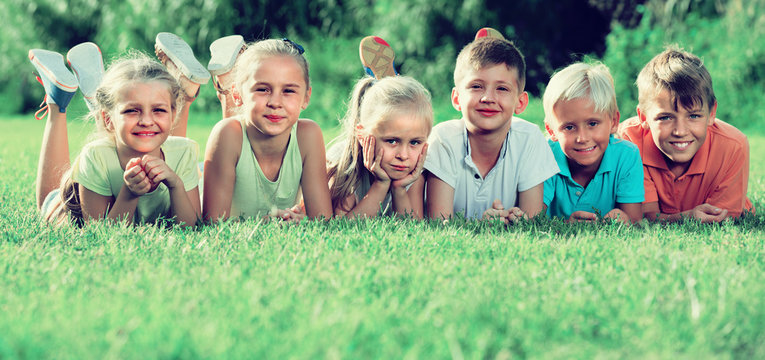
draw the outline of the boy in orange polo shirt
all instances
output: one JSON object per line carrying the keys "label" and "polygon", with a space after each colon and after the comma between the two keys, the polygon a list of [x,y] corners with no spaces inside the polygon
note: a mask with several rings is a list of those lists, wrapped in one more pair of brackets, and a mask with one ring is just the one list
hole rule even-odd
{"label": "boy in orange polo shirt", "polygon": [[644,167],[645,200],[642,207],[645,217],[651,220],[677,221],[685,217],[696,218],[703,222],[719,222],[728,217],[738,217],[744,211],[753,211],[752,204],[746,196],[749,170],[749,146],[745,135],[731,125],[715,118],[717,103],[713,90],[711,76],[697,56],[675,48],[668,48],[650,61],[641,71],[636,82],[639,92],[638,116],[625,121],[620,125],[619,134],[622,138],[630,140],[639,147]]}

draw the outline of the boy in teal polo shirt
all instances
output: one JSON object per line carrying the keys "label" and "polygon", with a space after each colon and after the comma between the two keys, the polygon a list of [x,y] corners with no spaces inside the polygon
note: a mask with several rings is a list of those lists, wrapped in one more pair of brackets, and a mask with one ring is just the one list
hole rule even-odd
{"label": "boy in teal polo shirt", "polygon": [[550,137],[548,142],[561,172],[544,182],[544,202],[549,216],[563,217],[571,221],[594,221],[601,216],[631,223],[639,221],[642,217],[641,203],[644,199],[643,178],[643,168],[638,148],[630,142],[614,138],[613,134],[618,130],[619,116],[612,78],[606,66],[602,64],[575,63],[554,74],[547,87],[543,99],[545,115],[545,127]]}

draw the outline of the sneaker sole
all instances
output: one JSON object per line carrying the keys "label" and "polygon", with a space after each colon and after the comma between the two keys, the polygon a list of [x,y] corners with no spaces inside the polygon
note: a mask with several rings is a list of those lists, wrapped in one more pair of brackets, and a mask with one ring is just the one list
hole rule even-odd
{"label": "sneaker sole", "polygon": [[79,44],[69,50],[66,57],[67,61],[79,83],[79,88],[88,102],[91,102],[100,83],[104,73],[104,68],[101,50],[97,45],[91,42]]}
{"label": "sneaker sole", "polygon": [[367,36],[360,41],[360,57],[365,70],[378,80],[385,77],[397,75],[394,65],[395,54],[393,50],[387,42],[381,38],[376,36]]}
{"label": "sneaker sole", "polygon": [[490,38],[505,39],[503,35],[498,31],[492,28],[486,27],[479,30],[478,31],[475,36],[475,40],[477,40],[481,38]]}
{"label": "sneaker sole", "polygon": [[33,49],[28,52],[28,57],[39,73],[41,77],[47,79],[48,87],[45,86],[45,80],[43,84],[46,94],[53,102],[59,106],[60,112],[63,113],[73,97],[78,87],[78,83],[76,77],[68,70],[64,64],[64,59],[62,55],[58,53],[46,50],[38,49]]}
{"label": "sneaker sole", "polygon": [[193,82],[200,84],[204,84],[208,82],[210,78],[210,74],[200,62],[196,59],[190,46],[178,36],[167,32],[160,32],[156,38],[156,47],[160,50],[176,65],[183,75]]}
{"label": "sneaker sole", "polygon": [[229,72],[233,67],[237,58],[245,44],[242,36],[238,35],[231,35],[215,40],[210,46],[211,59],[207,67],[211,75],[216,76]]}

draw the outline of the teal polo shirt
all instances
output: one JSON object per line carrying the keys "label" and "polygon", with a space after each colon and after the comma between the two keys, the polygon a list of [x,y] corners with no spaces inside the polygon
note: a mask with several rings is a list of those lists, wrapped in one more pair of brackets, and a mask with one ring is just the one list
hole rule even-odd
{"label": "teal polo shirt", "polygon": [[617,203],[640,203],[644,202],[643,167],[638,147],[631,142],[615,138],[611,135],[608,145],[601,161],[600,167],[586,188],[575,182],[572,178],[567,159],[558,142],[547,140],[561,171],[544,182],[544,202],[547,207],[547,215],[568,218],[572,213],[579,210],[604,215],[614,209]]}

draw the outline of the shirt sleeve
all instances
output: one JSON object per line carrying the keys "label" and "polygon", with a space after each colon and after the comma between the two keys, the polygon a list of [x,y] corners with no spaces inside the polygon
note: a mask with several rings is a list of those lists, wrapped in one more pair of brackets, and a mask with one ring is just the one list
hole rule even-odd
{"label": "shirt sleeve", "polygon": [[620,160],[620,171],[617,184],[616,195],[616,202],[624,204],[627,203],[642,203],[645,199],[643,165],[638,148],[631,143],[625,142],[625,148],[624,155]]}
{"label": "shirt sleeve", "polygon": [[178,165],[175,171],[179,178],[183,181],[185,190],[189,191],[199,186],[198,154],[199,152],[197,143],[191,140],[189,140],[183,148]]}
{"label": "shirt sleeve", "polygon": [[707,198],[705,202],[723,209],[728,210],[729,214],[733,216],[739,216],[742,212],[745,206],[746,200],[746,192],[748,188],[749,158],[749,146],[748,142],[744,142],[743,146],[739,147],[730,155],[729,160],[725,163],[730,165],[724,171],[724,175],[721,181]]}
{"label": "shirt sleeve", "polygon": [[518,182],[518,191],[521,192],[528,190],[538,185],[559,172],[559,168],[548,143],[540,131],[531,131],[526,144],[526,149],[522,150],[524,155],[520,157],[519,170],[521,175]]}
{"label": "shirt sleeve", "polygon": [[549,207],[554,197],[555,193],[555,188],[556,176],[553,176],[544,181],[544,190],[543,203],[547,206],[549,212]]}
{"label": "shirt sleeve", "polygon": [[436,134],[430,139],[427,156],[424,164],[424,168],[433,175],[437,177],[453,188],[456,188],[457,179],[455,162],[456,162],[454,151],[445,140]]}
{"label": "shirt sleeve", "polygon": [[76,159],[72,168],[72,175],[74,182],[78,183],[91,191],[103,196],[113,196],[108,177],[107,165],[99,152],[97,147],[86,145]]}

